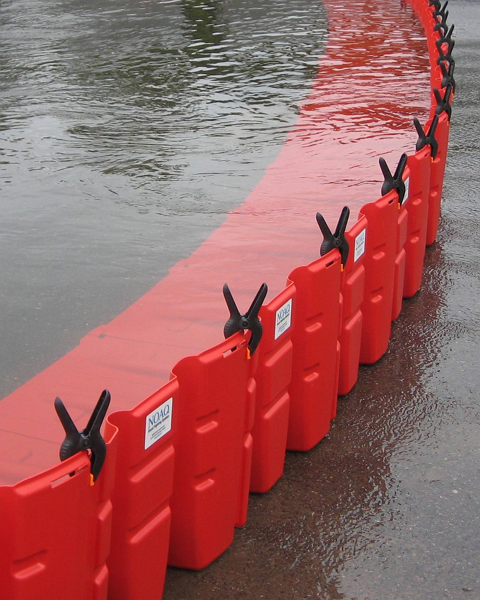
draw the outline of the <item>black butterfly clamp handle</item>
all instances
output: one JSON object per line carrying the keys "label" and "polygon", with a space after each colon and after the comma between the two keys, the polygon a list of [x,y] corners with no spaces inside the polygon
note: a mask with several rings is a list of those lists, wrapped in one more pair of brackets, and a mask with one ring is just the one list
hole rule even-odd
{"label": "black butterfly clamp handle", "polygon": [[453,93],[455,92],[456,84],[454,77],[455,62],[453,60],[450,62],[448,62],[448,67],[446,66],[445,61],[440,62],[440,66],[442,74],[442,83],[441,81],[442,88],[446,88],[450,84],[452,85],[452,89]]}
{"label": "black butterfly clamp handle", "polygon": [[85,429],[79,432],[61,399],[57,397],[54,404],[56,412],[65,431],[66,435],[60,449],[60,459],[62,462],[81,451],[88,451],[91,463],[91,477],[90,484],[93,485],[99,475],[105,461],[107,449],[105,441],[101,435],[100,430],[108,409],[111,398],[109,391],[104,389],[99,399]]}
{"label": "black butterfly clamp handle", "polygon": [[455,26],[453,23],[450,28],[447,27],[445,22],[442,22],[443,27],[438,29],[442,29],[441,36],[436,42],[437,47],[440,51],[441,46],[444,44],[448,44],[448,52],[451,54],[455,45],[455,40],[451,39],[455,28]]}
{"label": "black butterfly clamp handle", "polygon": [[[455,40],[450,37],[449,36],[453,30],[454,27],[453,24],[448,33],[444,36],[436,40],[435,44],[439,53],[439,57],[436,62],[447,60],[450,63],[454,62],[452,55],[453,50],[455,46]],[[443,46],[447,44],[447,49],[445,53],[443,50]]]}
{"label": "black butterfly clamp handle", "polygon": [[[440,67],[442,71],[443,78],[445,79],[446,76],[453,78],[453,71],[455,67],[455,61],[452,55],[453,50],[455,45],[455,40],[451,39],[447,41],[442,38],[438,40],[437,39],[436,43],[439,55],[437,59],[437,63]],[[446,52],[444,52],[442,47],[443,43],[447,43],[448,48]],[[442,79],[442,87],[446,87],[444,85]],[[447,67],[445,63],[449,64],[447,69]]]}
{"label": "black butterfly clamp handle", "polygon": [[440,0],[429,0],[429,6],[431,7],[433,6],[435,10],[435,11],[439,11],[441,8],[441,4]]}
{"label": "black butterfly clamp handle", "polygon": [[416,150],[419,151],[425,147],[425,146],[429,145],[431,149],[431,160],[434,160],[438,151],[438,142],[435,136],[436,129],[438,124],[439,116],[435,115],[427,133],[425,133],[419,121],[415,116],[414,120],[414,124],[418,135],[419,136],[416,145]]}
{"label": "black butterfly clamp handle", "polygon": [[440,36],[440,40],[443,40],[442,43],[448,42],[451,38],[455,27],[453,23],[450,29],[445,21],[438,21],[434,27],[434,31],[439,32]]}
{"label": "black butterfly clamp handle", "polygon": [[230,315],[224,327],[224,337],[227,338],[240,331],[251,330],[251,335],[247,350],[247,356],[250,360],[256,350],[263,334],[263,328],[260,320],[258,316],[259,312],[268,291],[267,283],[263,283],[260,287],[254,299],[247,312],[243,315],[241,315],[234,300],[228,285],[223,285],[223,293]]}
{"label": "black butterfly clamp handle", "polygon": [[434,32],[439,32],[441,37],[443,37],[448,34],[449,28],[447,22],[446,24],[446,19],[448,15],[448,12],[443,19],[439,21],[438,19],[437,21],[433,28]]}
{"label": "black butterfly clamp handle", "polygon": [[449,83],[446,88],[444,96],[442,98],[441,92],[436,88],[433,89],[434,94],[437,104],[435,112],[436,115],[439,116],[445,111],[450,122],[451,118],[452,109],[451,104],[451,99],[453,92],[453,84]]}
{"label": "black butterfly clamp handle", "polygon": [[387,195],[391,190],[396,190],[398,197],[398,203],[400,207],[406,198],[405,199],[406,191],[406,187],[403,178],[404,171],[408,160],[407,154],[403,153],[394,172],[393,176],[384,158],[380,157],[379,162],[382,173],[384,177],[384,181],[381,188],[381,192],[382,196]]}
{"label": "black butterfly clamp handle", "polygon": [[320,255],[323,256],[332,250],[336,248],[339,250],[341,257],[341,268],[343,270],[348,258],[349,250],[349,244],[345,236],[345,232],[350,214],[350,210],[346,205],[342,210],[334,233],[333,234],[321,213],[317,212],[316,216],[316,220],[323,235],[323,241],[320,248]]}
{"label": "black butterfly clamp handle", "polygon": [[434,31],[436,32],[438,31],[442,37],[447,34],[448,30],[449,29],[447,24],[445,22],[439,21],[438,21],[434,27]]}
{"label": "black butterfly clamp handle", "polygon": [[442,7],[440,2],[438,2],[430,3],[430,6],[434,6],[434,9],[433,14],[434,18],[439,19],[437,18],[441,16],[442,22],[445,22],[449,14],[447,10],[446,11],[449,1],[450,0],[446,0]]}

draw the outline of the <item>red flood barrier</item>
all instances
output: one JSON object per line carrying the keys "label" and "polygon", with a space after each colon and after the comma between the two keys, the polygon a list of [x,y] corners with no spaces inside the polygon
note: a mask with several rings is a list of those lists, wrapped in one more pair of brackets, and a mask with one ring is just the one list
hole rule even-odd
{"label": "red flood barrier", "polygon": [[254,359],[248,360],[249,353],[244,334],[237,333],[220,344],[198,355],[183,359],[172,369],[180,385],[181,401],[176,412],[177,430],[175,449],[175,470],[173,492],[171,500],[172,520],[168,563],[173,566],[201,570],[223,553],[233,541],[234,527],[245,523],[250,480],[252,444],[251,430],[255,406]]}
{"label": "red flood barrier", "polygon": [[430,17],[427,16],[423,25],[425,30],[427,42],[428,54],[429,59],[432,70],[434,71],[439,56],[442,51],[448,49],[442,44],[443,34],[443,30],[435,27],[437,26],[441,27],[442,22],[434,18],[432,13]]}
{"label": "red flood barrier", "polygon": [[296,309],[296,292],[295,285],[291,284],[260,310],[260,316],[263,330],[262,339],[257,352],[258,365],[255,372],[256,389],[255,416],[252,432],[253,440],[253,449],[250,491],[260,493],[266,492],[276,483],[283,473],[289,425],[290,402],[289,387],[292,376],[292,332]]}
{"label": "red flood barrier", "polygon": [[337,398],[338,366],[337,348],[340,307],[339,301],[341,273],[341,255],[336,249],[306,266],[299,267],[290,273],[289,278],[295,285],[298,295],[302,300],[297,305],[292,336],[294,350],[293,355],[292,377],[289,389],[290,393],[290,412],[287,445],[288,450],[306,451],[311,449],[328,433]]}
{"label": "red flood barrier", "polygon": [[434,10],[429,4],[429,0],[410,0],[415,6],[416,13],[419,18],[422,25],[429,33],[430,30],[429,25],[432,25],[431,29],[433,29],[434,22],[433,11]]}
{"label": "red flood barrier", "polygon": [[398,195],[396,190],[392,190],[375,202],[370,203],[361,208],[361,213],[366,216],[368,223],[368,232],[366,238],[366,248],[364,260],[365,272],[365,291],[361,309],[363,316],[363,322],[360,355],[360,363],[373,364],[386,352],[390,336],[395,274],[396,244],[396,238],[398,223]]}
{"label": "red flood barrier", "polygon": [[432,3],[414,0],[415,9],[424,29],[426,35],[428,52],[431,68],[431,79],[432,87],[440,89],[445,87],[446,83],[444,79],[450,69],[447,69],[440,57],[447,58],[453,48],[453,43],[451,39],[453,31],[453,26],[449,29],[446,23],[448,13],[444,4],[443,8],[439,2]]}
{"label": "red flood barrier", "polygon": [[[392,304],[392,311],[391,318],[392,322],[398,318],[402,309],[403,296],[406,272],[406,250],[405,245],[407,240],[408,220],[409,216],[407,210],[406,205],[400,203],[398,207],[397,231],[396,236],[394,284]],[[407,186],[409,181],[408,176],[405,182]]]}
{"label": "red flood barrier", "polygon": [[408,215],[406,206],[398,204],[398,210],[397,229],[395,251],[395,269],[393,286],[392,311],[391,320],[396,321],[402,312],[403,294],[403,290],[405,283],[405,271],[407,259],[407,254],[405,250],[405,242],[407,241]]}
{"label": "red flood barrier", "polygon": [[342,272],[340,301],[341,305],[340,316],[341,320],[339,337],[340,347],[338,395],[347,395],[354,386],[358,378],[363,320],[361,308],[364,296],[365,280],[365,268],[363,263],[365,254],[367,230],[368,229],[367,220],[364,215],[360,215],[359,219],[345,234],[350,250]]}
{"label": "red flood barrier", "polygon": [[[432,90],[438,89],[439,90],[444,90],[451,84],[455,89],[455,80],[453,75],[454,71],[454,64],[452,60],[450,63],[446,60],[433,64],[431,71],[431,80]],[[435,113],[435,106],[432,102],[432,113]]]}
{"label": "red flood barrier", "polygon": [[0,548],[0,579],[2,598],[10,600],[40,600],[62,598],[73,600],[107,600],[109,577],[106,562],[110,547],[112,505],[110,496],[114,481],[115,463],[116,428],[112,428],[106,437],[107,447],[107,459],[95,484],[91,485],[91,463],[86,452],[78,453],[55,467],[12,486],[0,487],[0,509],[2,532]]}
{"label": "red flood barrier", "polygon": [[381,189],[382,196],[394,190],[398,193],[398,213],[396,231],[396,245],[395,250],[394,275],[391,320],[396,320],[401,312],[405,277],[406,259],[405,243],[407,239],[408,217],[408,213],[404,203],[408,198],[409,192],[409,180],[410,172],[407,166],[408,159],[406,154],[402,154],[400,160],[393,176],[386,162],[383,158],[378,159],[384,178],[384,182]]}
{"label": "red flood barrier", "polygon": [[[342,210],[334,233],[332,233],[321,213],[317,213],[316,218],[324,238],[320,248],[320,253],[322,256],[337,248],[340,253],[341,261],[341,269],[342,273],[350,253],[350,245],[345,233],[350,214],[350,210],[346,205]],[[336,320],[338,329],[337,332],[335,374],[335,380],[336,385],[334,390],[331,415],[331,420],[335,419],[337,410],[338,384],[341,354],[341,346],[340,339],[342,328],[341,316]],[[342,314],[343,302],[343,298],[341,294],[338,296],[339,306],[339,315]]]}
{"label": "red flood barrier", "polygon": [[[425,247],[436,239],[448,142],[450,97],[454,90],[451,29],[446,29],[446,9],[416,0],[427,27],[434,83],[437,105],[414,155],[392,176],[388,170],[389,190],[382,188],[382,198],[363,207],[359,219],[347,233],[344,212],[334,235],[327,232],[321,258],[291,271],[286,288],[259,312],[264,336],[256,354],[260,320],[245,326],[240,323],[224,343],[176,363],[170,381],[151,395],[158,385],[160,358],[169,352],[147,328],[137,340],[135,323],[124,339],[114,326],[90,335],[81,342],[85,352],[60,370],[87,374],[80,384],[90,391],[98,382],[88,378],[88,366],[106,356],[102,378],[109,373],[115,386],[121,386],[129,409],[128,399],[149,397],[132,409],[111,414],[106,424],[107,458],[97,481],[91,486],[92,457],[82,451],[49,470],[14,485],[0,487],[0,520],[3,528],[0,549],[0,589],[7,600],[39,600],[61,598],[79,600],[145,600],[162,596],[166,564],[199,570],[214,560],[232,543],[235,527],[246,523],[249,491],[264,492],[271,488],[283,472],[285,449],[308,451],[324,437],[336,412],[337,394],[346,395],[357,382],[359,362],[374,363],[387,350],[392,321],[401,312],[402,298],[414,295],[421,285]],[[3,432],[17,449],[25,444],[25,464],[36,465],[36,452],[51,456],[52,440],[32,440],[36,425],[34,418],[20,429],[25,436]],[[1,457],[0,471],[17,482],[20,468]],[[252,314],[234,316],[248,321]],[[251,328],[250,338],[239,332]],[[149,308],[157,310],[156,299]],[[200,344],[189,351],[201,351]]]}
{"label": "red flood barrier", "polygon": [[430,187],[429,204],[428,221],[426,241],[427,246],[433,244],[436,239],[441,210],[441,203],[448,146],[449,132],[450,125],[447,112],[443,112],[438,118],[438,124],[436,128],[435,135],[438,145],[438,152],[434,155],[432,151],[433,160],[431,165],[430,178]]}
{"label": "red flood barrier", "polygon": [[178,381],[176,377],[131,410],[113,413],[107,420],[107,433],[112,426],[118,428],[118,448],[114,488],[112,492],[113,514],[111,553],[107,562],[110,573],[109,600],[136,600],[142,598],[161,598],[163,590],[168,555],[171,515],[169,502],[172,493],[174,468],[174,451],[173,442],[177,423],[176,412],[180,401]]}
{"label": "red flood barrier", "polygon": [[455,62],[452,56],[452,53],[455,43],[452,37],[454,26],[453,24],[449,29],[445,22],[445,18],[439,20],[432,18],[429,23],[423,25],[426,31],[431,69],[431,83],[432,89],[445,89],[449,83],[454,84],[453,73],[454,75]]}
{"label": "red flood barrier", "polygon": [[430,182],[430,172],[431,156],[429,146],[408,157],[408,164],[410,175],[408,189],[404,203],[408,216],[408,222],[405,245],[406,261],[405,278],[403,292],[404,297],[412,297],[420,288],[422,281],[428,219],[428,205]]}

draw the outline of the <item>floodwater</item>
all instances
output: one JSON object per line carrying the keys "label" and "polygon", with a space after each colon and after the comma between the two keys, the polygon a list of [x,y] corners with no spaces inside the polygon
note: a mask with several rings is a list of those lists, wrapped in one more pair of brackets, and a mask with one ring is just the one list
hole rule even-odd
{"label": "floodwater", "polygon": [[478,358],[480,354],[480,306],[478,189],[480,184],[480,157],[478,115],[479,92],[480,4],[475,0],[451,0],[449,23],[455,23],[457,92],[454,105],[441,223],[437,241],[427,252],[423,287],[416,297],[404,302],[403,312],[394,327],[389,352],[375,366],[361,368],[360,381],[349,396],[340,400],[338,416],[327,439],[308,454],[288,453],[284,476],[267,495],[251,497],[248,524],[237,532],[233,546],[203,573],[191,573],[168,569],[165,600],[194,599],[337,600],[479,600],[480,596],[480,416]]}
{"label": "floodwater", "polygon": [[238,0],[227,3],[217,0],[130,1],[126,0],[58,0],[47,4],[37,0],[11,0],[0,5],[0,198],[2,210],[0,245],[2,341],[0,352],[1,393],[7,394],[68,351],[92,328],[113,318],[154,285],[180,259],[186,257],[224,220],[226,212],[244,200],[278,153],[315,76],[327,36],[327,21],[323,5],[305,0]]}
{"label": "floodwater", "polygon": [[[306,59],[316,63],[326,35],[325,15],[318,3],[280,2],[248,5],[250,20],[240,10],[248,4],[215,2],[127,3],[58,2],[47,5],[26,0],[2,4],[0,15],[2,31],[0,125],[2,140],[2,310],[4,333],[1,356],[5,391],[12,389],[76,343],[81,333],[114,315],[154,283],[178,258],[188,255],[223,218],[224,212],[244,198],[278,151],[295,116],[296,102],[305,96],[316,70],[302,67]],[[356,390],[340,402],[339,413],[328,438],[309,454],[288,454],[283,477],[269,494],[252,497],[247,525],[236,533],[234,546],[201,574],[169,569],[164,600],[256,599],[435,600],[442,598],[480,598],[479,458],[478,349],[479,307],[477,190],[479,183],[478,127],[474,122],[478,102],[480,5],[474,0],[455,0],[450,8],[450,21],[456,23],[457,96],[455,101],[442,221],[437,243],[427,252],[424,285],[417,297],[405,303],[386,356],[374,367],[363,368]],[[254,117],[240,106],[246,94],[233,82],[228,108],[201,83],[210,66],[206,55],[211,46],[234,43],[239,63],[262,33],[266,39],[252,53],[252,67],[269,47],[280,77],[269,93],[261,88],[269,69],[253,82],[251,70],[245,80],[259,112],[245,140],[237,121]],[[179,111],[180,94],[167,101],[136,95],[137,87],[158,86],[167,92],[172,81],[148,67],[160,57],[175,76],[185,58],[176,48],[186,52],[204,75],[187,82],[186,102],[192,88],[202,90],[195,102]],[[129,28],[160,7],[164,10],[149,34],[182,32],[178,39],[155,45],[142,28],[142,38]],[[199,141],[205,123],[214,123],[224,108],[227,116],[239,110],[226,138]],[[276,33],[270,30],[276,8],[283,20],[288,9],[290,24]],[[129,24],[112,31],[110,13],[122,9]],[[289,46],[293,59],[301,50],[296,68],[278,67]],[[224,164],[230,152],[238,156],[237,141],[245,149],[242,160]],[[250,43],[238,37],[248,22],[252,26]],[[292,76],[292,93],[285,90],[283,69]],[[223,30],[225,38],[218,43],[207,36]],[[256,132],[260,123],[266,126],[259,146]],[[185,158],[179,158],[178,147],[190,149]],[[252,162],[256,151],[265,161]],[[127,55],[114,56],[120,45]]]}

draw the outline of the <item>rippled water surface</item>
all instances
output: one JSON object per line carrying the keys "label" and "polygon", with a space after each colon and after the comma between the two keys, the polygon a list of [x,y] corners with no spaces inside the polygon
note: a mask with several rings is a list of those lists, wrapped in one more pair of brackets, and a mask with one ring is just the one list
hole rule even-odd
{"label": "rippled water surface", "polygon": [[180,258],[188,255],[222,220],[226,211],[241,203],[261,177],[266,166],[275,158],[296,118],[298,102],[305,97],[318,70],[318,61],[328,32],[322,3],[305,0],[267,0],[259,3],[248,0],[99,1],[63,0],[52,1],[16,0],[0,4],[0,101],[1,271],[0,310],[4,324],[0,364],[3,392],[9,391],[77,343],[80,336],[99,323],[108,321],[154,284]]}
{"label": "rippled water surface", "polygon": [[[414,298],[404,301],[403,312],[393,327],[389,351],[376,365],[361,368],[359,381],[350,396],[339,399],[339,410],[330,435],[308,454],[288,453],[283,477],[268,494],[251,496],[247,525],[236,533],[234,546],[206,571],[194,574],[168,569],[165,599],[180,600],[186,597],[204,600],[264,598],[270,600],[455,600],[480,598],[479,542],[480,538],[480,452],[479,357],[480,290],[478,233],[479,127],[475,116],[478,110],[480,4],[475,0],[455,0],[450,5],[450,22],[456,25],[457,94],[454,102],[441,222],[437,242],[427,250],[423,286]],[[377,3],[359,1],[359,21]]]}

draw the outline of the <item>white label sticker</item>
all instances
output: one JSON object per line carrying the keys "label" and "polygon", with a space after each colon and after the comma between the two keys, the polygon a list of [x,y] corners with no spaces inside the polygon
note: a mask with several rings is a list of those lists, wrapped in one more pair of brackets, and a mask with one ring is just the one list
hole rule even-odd
{"label": "white label sticker", "polygon": [[173,397],[172,397],[152,412],[146,417],[145,444],[145,449],[147,449],[159,440],[171,430],[172,426]]}
{"label": "white label sticker", "polygon": [[355,262],[363,255],[365,251],[366,237],[366,229],[365,229],[355,238],[354,261]]}
{"label": "white label sticker", "polygon": [[275,333],[275,340],[279,338],[291,325],[292,299],[291,299],[277,310],[276,314]]}
{"label": "white label sticker", "polygon": [[409,197],[409,177],[404,181],[405,187],[405,194],[404,196],[403,203],[407,202],[407,201]]}

